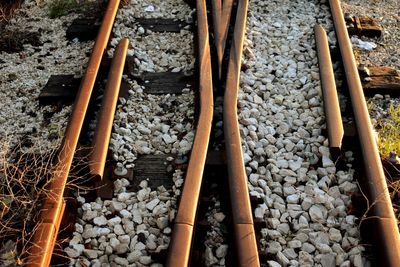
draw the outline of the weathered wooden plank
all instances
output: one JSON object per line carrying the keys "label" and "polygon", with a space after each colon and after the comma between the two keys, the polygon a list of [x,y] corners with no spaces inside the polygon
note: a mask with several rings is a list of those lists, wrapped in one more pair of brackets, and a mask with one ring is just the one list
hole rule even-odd
{"label": "weathered wooden plank", "polygon": [[189,5],[192,9],[196,8],[196,0],[184,0],[185,3]]}
{"label": "weathered wooden plank", "polygon": [[162,154],[164,155],[148,155],[140,156],[135,162],[135,166],[133,170],[133,182],[135,187],[139,187],[140,181],[147,180],[149,188],[155,189],[159,186],[163,185],[167,189],[172,188],[173,182],[172,177],[172,173],[167,166],[171,164],[167,159],[170,155]]}
{"label": "weathered wooden plank", "polygon": [[364,17],[360,17],[362,18],[355,18],[356,21],[359,26],[359,34],[364,36],[373,37],[380,37],[382,34],[382,27],[372,18]]}
{"label": "weathered wooden plank", "polygon": [[183,89],[187,88],[189,84],[191,89],[194,87],[197,80],[193,75],[186,75],[182,72],[174,73],[176,72],[171,72],[153,73],[147,72],[135,77],[139,84],[145,87],[144,93],[155,94],[181,94]]}
{"label": "weathered wooden plank", "polygon": [[359,69],[359,72],[362,77],[390,76],[398,76],[400,72],[395,69],[387,66],[374,66],[366,67],[362,65],[360,65],[358,69]]}
{"label": "weathered wooden plank", "polygon": [[363,78],[362,83],[365,95],[386,94],[388,94],[394,96],[399,96],[400,94],[400,77],[398,76],[375,76],[371,77]]}
{"label": "weathered wooden plank", "polygon": [[[64,104],[68,104],[72,103],[75,99],[77,93],[81,82],[81,78],[76,78],[72,75],[52,75],[49,79],[47,83],[43,88],[39,95],[38,99],[40,105],[49,105],[61,103]],[[121,88],[118,96],[127,99],[129,96],[129,92],[130,86],[124,79],[121,83]]]}
{"label": "weathered wooden plank", "polygon": [[367,67],[361,64],[358,68],[361,78],[364,94],[370,96],[377,94],[388,94],[394,96],[400,96],[400,77],[399,73],[396,69],[386,66],[375,66]]}
{"label": "weathered wooden plank", "polygon": [[99,30],[100,26],[100,22],[95,18],[78,18],[77,20],[76,18],[68,28],[66,32],[66,38],[71,41],[75,39],[77,39],[81,42],[93,40],[95,39]]}
{"label": "weathered wooden plank", "polygon": [[60,102],[65,103],[72,103],[74,100],[80,85],[81,78],[76,78],[72,75],[52,75],[49,79],[47,83],[44,87],[39,95],[38,99],[40,105],[48,105],[58,103]]}
{"label": "weathered wooden plank", "polygon": [[365,17],[351,17],[347,16],[346,19],[347,28],[350,35],[354,35],[370,37],[381,37],[382,35],[382,28],[373,18]]}
{"label": "weathered wooden plank", "polygon": [[137,18],[136,20],[144,29],[153,31],[154,32],[173,32],[178,33],[183,29],[189,29],[189,30],[193,28],[192,25],[183,20],[170,19],[152,18]]}
{"label": "weathered wooden plank", "polygon": [[[124,74],[126,74],[132,77],[133,77],[134,70],[135,68],[134,61],[134,57],[132,56],[127,56],[126,58],[126,62],[124,68]],[[103,72],[103,75],[108,75],[108,71],[111,65],[112,59],[111,57],[104,57],[101,62],[100,69],[101,72]]]}

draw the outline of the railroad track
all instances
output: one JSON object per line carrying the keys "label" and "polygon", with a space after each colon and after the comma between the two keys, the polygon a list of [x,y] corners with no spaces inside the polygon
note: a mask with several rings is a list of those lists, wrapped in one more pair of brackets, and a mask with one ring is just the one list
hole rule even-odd
{"label": "railroad track", "polygon": [[[339,1],[330,1],[330,5],[336,33],[341,54],[353,111],[361,148],[361,152],[365,171],[366,180],[359,181],[362,186],[362,190],[365,190],[368,203],[375,203],[370,205],[365,215],[366,225],[362,226],[362,231],[368,232],[372,229],[378,233],[370,239],[379,251],[378,260],[387,266],[397,266],[400,262],[400,240],[397,222],[389,194],[385,176],[383,169],[367,107],[352,47]],[[328,126],[332,148],[335,149],[333,144],[337,143],[334,139],[334,134],[338,135],[343,134],[342,125],[333,122],[338,119],[339,104],[335,103],[335,107],[326,108],[326,113],[329,121]],[[323,28],[316,26],[315,31],[320,61],[319,64],[322,70],[327,63],[323,58],[327,59],[329,55],[327,50],[328,44]],[[325,70],[327,75],[321,75],[323,90],[333,86],[333,72]],[[326,93],[324,103],[328,103],[331,98]],[[324,84],[329,78],[331,84]]]}
{"label": "railroad track", "polygon": [[[247,168],[249,161],[241,155],[248,153],[242,135],[243,125],[238,124],[242,119],[237,105],[243,83],[241,79],[243,49],[249,2],[239,1],[214,1],[208,6],[205,1],[196,1],[197,21],[197,47],[198,83],[196,131],[188,162],[175,163],[186,155],[172,156],[176,168],[186,171],[183,187],[179,197],[176,215],[171,215],[174,224],[170,244],[150,255],[171,266],[200,266],[204,264],[201,250],[193,253],[192,249],[204,248],[204,232],[197,223],[197,216],[204,217],[198,205],[204,205],[201,199],[202,184],[211,182],[207,168],[213,165],[226,170],[219,179],[219,197],[225,204],[229,232],[227,258],[227,265],[257,266],[280,259],[282,265],[282,258],[271,256],[268,251],[260,253],[260,227],[254,227],[253,214],[261,207],[249,200],[254,183],[249,178],[253,172]],[[369,203],[375,203],[362,220],[369,222],[364,231],[376,230],[378,236],[371,242],[381,250],[375,256],[387,266],[397,266],[399,262],[400,241],[396,222],[387,189],[385,178],[374,139],[351,47],[338,1],[330,0],[331,10],[341,52],[354,113],[354,118],[359,136],[362,158],[364,162],[366,182],[359,181],[366,193]],[[81,85],[60,151],[58,167],[49,189],[51,195],[44,201],[41,217],[27,262],[29,266],[49,266],[64,214],[66,185],[99,68],[105,53],[120,1],[110,0],[84,77]],[[106,181],[108,168],[115,172],[111,177],[126,178],[133,176],[125,165],[131,163],[124,158],[123,163],[113,165],[105,162],[110,158],[109,144],[115,142],[111,139],[115,113],[126,57],[129,52],[128,39],[122,39],[115,51],[94,137],[89,163],[89,172],[99,187],[112,183]],[[315,26],[320,71],[321,85],[325,104],[330,153],[333,159],[338,158],[345,152],[342,146],[344,132],[336,94],[332,68],[327,41],[322,26]],[[147,185],[153,178],[148,176],[149,181],[140,183],[136,192],[127,191],[128,185],[123,185],[121,191],[115,193],[115,198],[136,197],[149,188],[146,205],[154,200],[149,197],[151,190]],[[124,217],[120,212],[126,209],[113,207],[114,211],[101,216],[105,221],[96,221],[97,230],[117,217],[121,220],[119,213],[124,220],[124,234],[130,237],[125,231],[128,220],[134,220],[134,215]],[[128,259],[128,245],[123,249],[121,238],[111,237],[118,241],[117,249],[111,247],[111,253],[122,255],[112,258],[124,266],[124,254]],[[146,248],[150,230],[144,227],[136,237],[135,246],[140,243]],[[103,256],[90,241],[83,249],[87,258]],[[148,255],[133,255],[133,260],[149,265],[153,259]],[[215,130],[221,130],[218,119],[223,122],[223,138],[217,139]],[[169,226],[164,225],[162,229],[167,236]],[[215,99],[223,95],[223,105]],[[120,161],[120,154],[115,153],[114,160]],[[214,106],[219,107],[223,114],[215,111]],[[148,75],[144,83],[152,83]],[[207,10],[211,10],[211,16],[207,17]],[[97,239],[95,234],[87,239]],[[214,46],[210,46],[210,35]],[[145,63],[145,56],[139,55]],[[98,190],[97,196],[104,194]],[[173,198],[165,197],[173,203]],[[165,217],[160,216],[160,224]],[[121,118],[117,111],[116,118]],[[162,255],[167,249],[167,256]],[[151,168],[150,164],[143,168]],[[209,30],[212,24],[213,32]],[[158,24],[153,22],[152,27]]]}

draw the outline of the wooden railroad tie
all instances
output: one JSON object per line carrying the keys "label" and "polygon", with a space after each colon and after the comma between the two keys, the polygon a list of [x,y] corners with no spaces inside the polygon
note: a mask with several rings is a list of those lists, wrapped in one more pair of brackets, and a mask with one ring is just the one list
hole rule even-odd
{"label": "wooden railroad tie", "polygon": [[66,38],[70,41],[74,41],[72,40],[76,39],[80,42],[90,41],[95,39],[98,33],[100,26],[100,21],[97,20],[99,19],[93,18],[78,18],[77,20],[76,18],[68,28],[66,32]]}
{"label": "wooden railroad tie", "polygon": [[387,66],[380,66],[382,67],[375,66],[367,67],[364,65],[359,65],[358,69],[360,74],[361,79],[364,92],[365,95],[372,96],[376,94],[388,94],[392,96],[400,96],[400,72],[397,70]]}
{"label": "wooden railroad tie", "polygon": [[138,24],[146,30],[150,30],[153,32],[169,32],[178,33],[182,30],[184,29],[191,30],[193,29],[193,24],[191,24],[183,20],[167,19],[155,18],[157,19],[151,18],[137,18],[136,21]]}
{"label": "wooden railroad tie", "polygon": [[[90,41],[95,40],[97,34],[100,27],[100,21],[96,18],[76,18],[71,24],[68,28],[66,32],[66,38],[70,41],[77,40],[80,42]],[[150,30],[154,32],[168,32],[179,33],[182,29],[193,30],[193,23],[189,23],[185,21],[181,20],[169,19],[163,19],[159,18],[155,19],[151,18],[138,18],[134,20],[142,27],[146,30]]]}
{"label": "wooden railroad tie", "polygon": [[381,37],[383,32],[382,28],[373,18],[365,17],[352,17],[348,15],[346,15],[346,19],[347,29],[349,33],[349,35],[354,35],[370,37]]}

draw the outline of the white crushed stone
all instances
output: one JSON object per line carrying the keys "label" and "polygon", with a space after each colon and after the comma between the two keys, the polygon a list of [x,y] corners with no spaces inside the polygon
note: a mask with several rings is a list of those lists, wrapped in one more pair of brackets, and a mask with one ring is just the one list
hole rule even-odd
{"label": "white crushed stone", "polygon": [[[159,33],[144,30],[136,21],[135,18],[167,18],[184,20],[188,22],[192,22],[192,11],[188,5],[182,1],[161,1],[156,0],[152,1],[131,1],[131,4],[119,10],[113,31],[114,37],[111,41],[111,46],[115,47],[120,39],[124,37],[128,37],[130,42],[130,47],[127,55],[134,56],[135,62],[135,66],[138,72],[146,71],[151,72],[171,71],[176,72],[182,71],[189,72],[194,69],[195,57],[193,47],[193,33],[187,29],[183,29],[178,33]],[[142,11],[150,6],[154,7],[154,11],[150,12],[144,12]],[[113,48],[108,52],[112,55]]]}
{"label": "white crushed stone", "polygon": [[400,15],[398,11],[400,1],[396,0],[377,1],[371,0],[344,0],[340,3],[344,12],[352,16],[363,17],[372,17],[383,27],[383,36],[380,38],[374,38],[362,37],[361,40],[372,42],[378,46],[372,52],[361,49],[357,49],[357,58],[362,64],[383,66],[390,66],[399,70],[400,68],[400,51],[398,48],[398,44],[400,40]]}
{"label": "white crushed stone", "polygon": [[[141,87],[135,81],[131,81],[133,90],[130,90],[130,97],[125,104],[120,104],[114,120],[114,131],[110,140],[110,147],[113,152],[113,158],[127,168],[133,168],[134,162],[138,155],[150,154],[169,153],[180,155],[185,155],[190,151],[194,136],[192,121],[193,121],[193,106],[194,96],[193,92],[187,93],[180,95],[163,95],[159,96],[142,93],[136,93],[132,91]],[[139,131],[140,127],[146,127],[146,133]],[[178,139],[178,135],[183,137]]]}
{"label": "white crushed stone", "polygon": [[[97,259],[102,264],[113,264],[111,263],[124,264],[141,263],[147,265],[154,262],[148,254],[165,249],[169,245],[171,231],[170,227],[175,215],[176,203],[178,190],[174,186],[173,190],[167,190],[162,186],[153,191],[148,187],[146,180],[140,183],[141,188],[147,192],[146,199],[139,199],[139,192],[127,192],[125,187],[121,187],[119,191],[115,191],[114,196],[112,200],[103,200],[98,198],[93,202],[83,204],[81,208],[78,208],[78,218],[75,229],[74,238],[70,240],[69,245],[64,251],[72,258],[72,263],[75,263],[78,257],[84,257],[93,265]],[[96,217],[85,217],[85,214],[92,212],[92,208],[97,205],[101,207]],[[127,208],[120,211],[111,210],[111,208],[117,201]],[[177,169],[174,174],[175,179],[182,176],[183,173]],[[115,181],[117,183],[129,184],[125,178]],[[153,211],[158,208],[159,212],[155,214],[152,210],[148,209],[149,205],[154,206]],[[91,244],[91,250],[84,249],[84,244]],[[115,257],[115,255],[122,255],[128,253],[127,258],[121,257]],[[123,215],[128,212],[130,216]],[[136,216],[140,216],[140,220],[136,218]],[[125,197],[120,198],[121,194]],[[104,255],[108,257],[99,257]]]}
{"label": "white crushed stone", "polygon": [[[37,99],[41,90],[51,75],[68,74],[79,76],[83,76],[88,60],[87,53],[91,51],[94,42],[70,43],[65,36],[66,30],[72,21],[80,15],[72,14],[55,19],[49,19],[47,8],[39,7],[35,1],[28,0],[23,3],[16,16],[9,21],[6,28],[12,31],[18,31],[41,32],[40,40],[44,44],[36,48],[26,43],[23,52],[13,53],[0,52],[0,97],[2,101],[0,108],[0,140],[10,139],[13,145],[26,135],[31,139],[36,146],[40,143],[40,149],[49,149],[58,143],[64,132],[72,106],[65,106],[59,112],[52,106],[40,107]],[[54,113],[49,122],[45,121],[45,113]],[[38,65],[44,69],[37,69]]]}
{"label": "white crushed stone", "polygon": [[220,204],[221,205],[220,201],[213,197],[208,211],[206,214],[207,220],[210,226],[210,230],[207,231],[205,239],[205,245],[206,249],[204,257],[205,257],[205,266],[226,266],[226,256],[228,251],[228,247],[226,237],[226,230],[225,214],[221,210]]}
{"label": "white crushed stone", "polygon": [[[97,251],[97,257],[88,257],[93,255],[79,254],[79,257],[73,257],[71,263],[77,266],[79,261],[84,257],[91,265],[110,266],[161,266],[149,255],[166,249],[170,241],[172,223],[177,209],[176,203],[183,181],[183,172],[177,168],[173,175],[173,187],[170,191],[161,186],[154,190],[150,189],[146,180],[141,181],[138,191],[128,191],[131,182],[123,178],[114,182],[114,197],[110,200],[97,199],[90,204],[81,199],[82,206],[79,210],[79,216],[75,236],[81,235],[80,239],[73,241],[81,244],[92,244],[91,249]],[[113,160],[117,162],[118,172],[124,172],[135,167],[135,160],[141,155],[158,154],[187,155],[191,148],[195,132],[193,123],[194,109],[194,94],[188,86],[181,95],[153,95],[144,93],[144,87],[139,85],[136,81],[124,76],[130,87],[128,99],[120,99],[115,116],[110,145]],[[119,10],[113,30],[114,36],[110,46],[114,47],[122,37],[129,37],[131,45],[128,54],[134,56],[137,72],[190,71],[194,70],[193,33],[183,29],[180,33],[157,33],[145,32],[135,22],[135,17],[171,18],[188,19],[192,12],[186,3],[178,1],[131,1],[130,5]],[[70,242],[68,249],[69,253],[76,255],[74,248]],[[224,249],[220,248],[219,255],[224,255]],[[175,161],[174,157],[168,157],[167,161]],[[107,52],[113,54],[113,49]],[[83,229],[83,235],[78,231]],[[98,205],[98,209],[92,209]],[[106,224],[103,218],[107,218]]]}
{"label": "white crushed stone", "polygon": [[346,263],[356,264],[356,258],[349,253],[350,242],[357,248],[357,261],[362,262],[363,247],[359,242],[359,232],[353,216],[345,214],[350,202],[349,194],[358,190],[357,185],[353,178],[353,170],[345,171],[336,170],[335,164],[330,157],[327,137],[321,135],[321,130],[325,125],[325,120],[313,31],[313,27],[317,22],[322,23],[328,32],[331,44],[335,44],[327,1],[290,1],[250,1],[243,62],[247,70],[242,71],[238,104],[238,112],[244,156],[249,182],[250,194],[266,200],[255,209],[255,217],[266,220],[269,228],[261,231],[262,237],[261,241],[262,249],[274,257],[266,263],[270,266],[339,266]]}

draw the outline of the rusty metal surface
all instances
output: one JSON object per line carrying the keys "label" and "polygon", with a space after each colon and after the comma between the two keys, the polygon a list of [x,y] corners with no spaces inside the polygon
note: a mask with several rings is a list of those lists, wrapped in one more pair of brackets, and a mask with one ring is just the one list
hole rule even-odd
{"label": "rusty metal surface", "polygon": [[236,239],[236,246],[239,266],[260,266],[253,224],[252,211],[247,183],[248,182],[245,170],[241,142],[237,112],[237,99],[239,87],[241,61],[244,37],[246,26],[248,4],[248,0],[240,0],[238,5],[234,35],[230,52],[225,94],[224,99],[224,108],[223,113],[225,142],[227,159],[231,205],[235,236],[239,236],[243,233],[239,230],[244,228],[253,230],[247,230],[246,242],[241,242],[241,239]]}
{"label": "rusty metal surface", "polygon": [[[53,251],[58,230],[55,227],[55,223],[47,223],[43,222],[38,225],[35,231],[35,237],[44,240],[49,240],[44,243],[32,244],[31,251]],[[25,264],[28,266],[49,266],[50,260],[52,258],[40,257],[34,254],[28,258]]]}
{"label": "rusty metal surface", "polygon": [[325,31],[321,25],[316,25],[314,28],[319,64],[321,86],[323,95],[323,99],[328,135],[329,145],[331,153],[335,157],[340,154],[344,132],[342,120],[334,75],[328,42],[327,36]]}
{"label": "rusty metal surface", "polygon": [[237,259],[238,257],[238,262],[237,266],[245,267],[250,266],[260,266],[258,254],[253,252],[257,252],[257,248],[255,236],[254,228],[252,224],[234,224],[235,239],[236,247],[238,243],[241,247],[237,247],[236,251]]}
{"label": "rusty metal surface", "polygon": [[376,242],[376,247],[380,252],[380,262],[382,262],[382,266],[400,266],[400,238],[395,216],[391,202],[376,142],[360,80],[350,40],[347,31],[342,11],[338,0],[329,0],[330,5],[337,37],[341,53],[353,109],[363,157],[366,174],[366,181],[361,181],[365,183],[367,190],[366,194],[370,205],[366,220],[374,220],[374,230],[378,231]]}
{"label": "rusty metal surface", "polygon": [[233,2],[233,0],[224,0],[226,1],[218,0],[212,0],[212,14],[214,31],[215,47],[216,45],[217,54],[218,68],[219,78],[221,78],[222,66],[222,62],[224,54],[229,27],[231,17]]}
{"label": "rusty metal surface", "polygon": [[174,223],[173,234],[171,241],[169,245],[168,255],[166,265],[167,266],[176,267],[174,266],[180,267],[180,266],[184,267],[188,266],[190,255],[192,241],[193,231],[193,225]]}
{"label": "rusty metal surface", "polygon": [[116,48],[112,62],[103,98],[93,141],[93,149],[90,158],[90,173],[97,181],[103,178],[105,163],[112,129],[116,106],[117,104],[122,77],[128,48],[129,41],[127,38],[123,38]]}
{"label": "rusty metal surface", "polygon": [[167,266],[187,266],[189,258],[193,232],[203,174],[207,153],[210,134],[212,125],[213,111],[213,101],[210,51],[208,33],[208,26],[205,0],[198,0],[197,5],[198,41],[199,78],[200,112],[198,122],[196,128],[196,135],[194,141],[180,202],[176,218],[170,246],[167,259]]}
{"label": "rusty metal surface", "polygon": [[34,245],[29,250],[29,255],[26,266],[48,266],[50,263],[54,245],[54,241],[57,235],[63,213],[64,201],[63,196],[68,176],[86,112],[102,57],[107,45],[119,4],[120,0],[110,0],[98,35],[89,61],[87,69],[79,90],[60,150],[58,163],[55,171],[53,180],[49,187],[49,193],[44,202],[40,216],[39,229],[47,229],[50,223],[55,231],[37,231],[34,236],[32,241]]}

